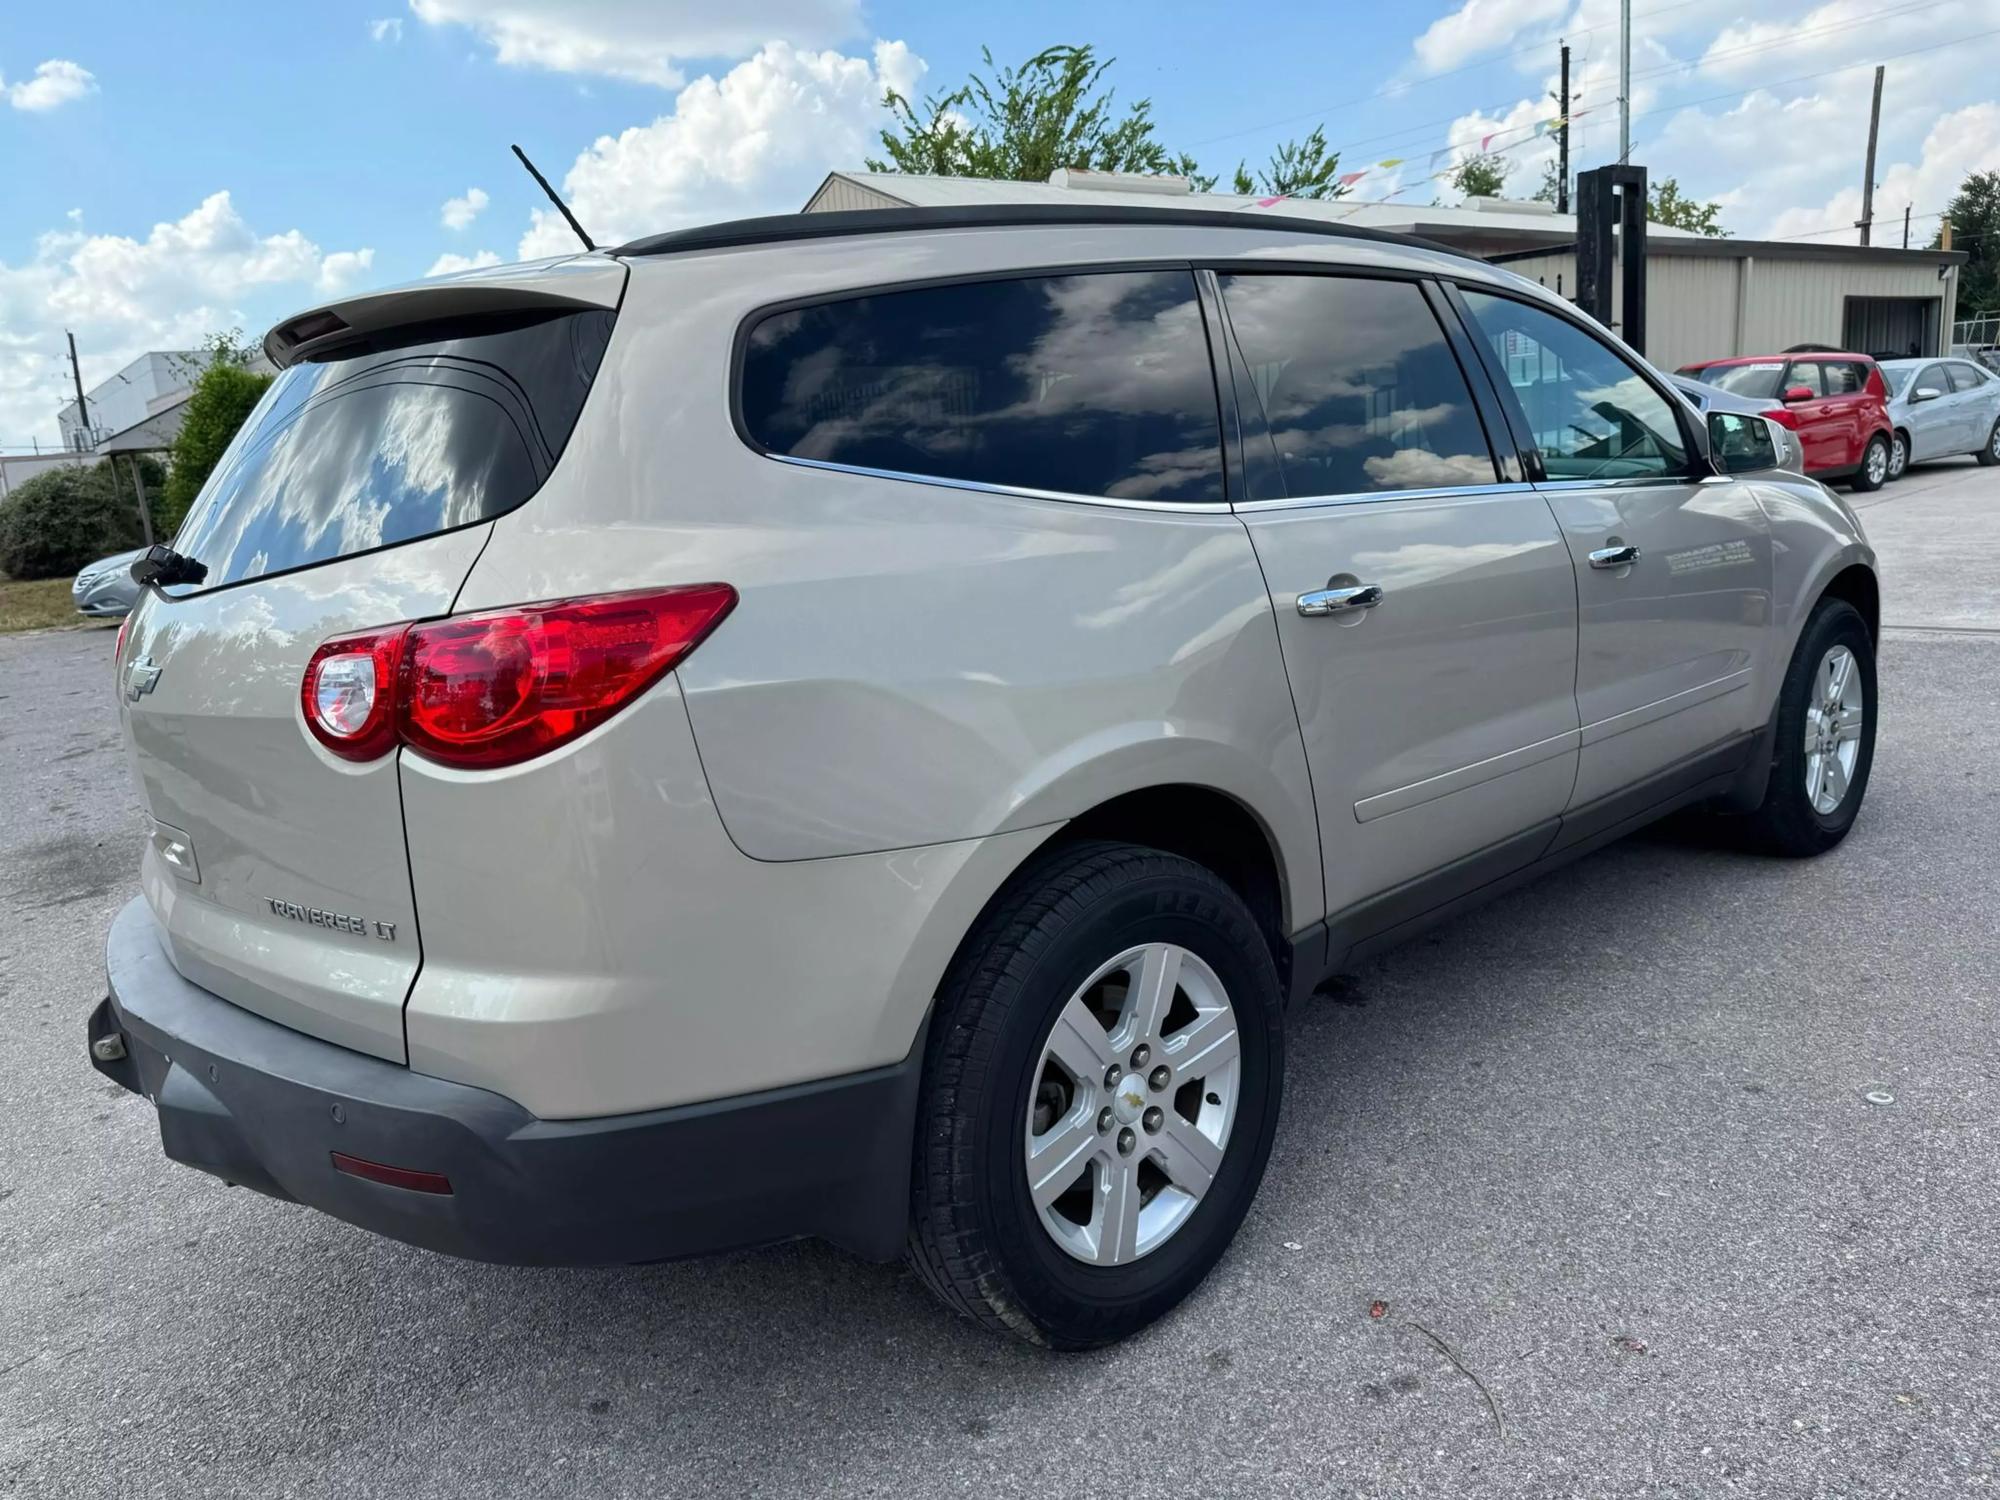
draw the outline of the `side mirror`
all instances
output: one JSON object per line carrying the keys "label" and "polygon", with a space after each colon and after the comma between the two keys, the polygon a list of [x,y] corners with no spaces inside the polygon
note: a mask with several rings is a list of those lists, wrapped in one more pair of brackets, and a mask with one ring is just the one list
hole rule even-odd
{"label": "side mirror", "polygon": [[1771,426],[1764,418],[1742,413],[1717,411],[1709,414],[1707,419],[1713,465],[1724,475],[1776,469],[1780,466],[1779,454]]}
{"label": "side mirror", "polygon": [[1939,399],[1944,393],[1935,387],[1923,386],[1917,388],[1912,392],[1911,399],[1912,404]]}
{"label": "side mirror", "polygon": [[1810,388],[1803,385],[1795,385],[1785,389],[1782,393],[1781,400],[1788,405],[1815,399],[1815,394]]}

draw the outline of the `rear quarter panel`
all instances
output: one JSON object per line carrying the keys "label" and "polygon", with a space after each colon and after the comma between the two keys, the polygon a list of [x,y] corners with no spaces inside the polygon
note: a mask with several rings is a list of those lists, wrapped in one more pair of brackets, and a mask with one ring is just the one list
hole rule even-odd
{"label": "rear quarter panel", "polygon": [[743,318],[757,307],[801,296],[935,276],[1161,258],[1176,240],[1202,255],[1200,233],[1067,229],[1053,242],[1016,229],[882,239],[860,264],[851,240],[748,248],[638,262],[591,411],[572,440],[561,504],[530,506],[503,519],[458,604],[461,609],[576,592],[712,579],[734,584],[742,603],[678,673],[708,783],[730,840],[756,861],[814,860],[936,844],[1046,826],[1126,791],[1184,781],[1232,795],[1261,819],[1279,852],[1289,923],[1303,927],[1324,911],[1317,828],[1305,759],[1262,575],[1243,525],[1227,510],[1167,512],[1001,494],[798,467],[757,454],[733,430],[729,397],[731,352]]}

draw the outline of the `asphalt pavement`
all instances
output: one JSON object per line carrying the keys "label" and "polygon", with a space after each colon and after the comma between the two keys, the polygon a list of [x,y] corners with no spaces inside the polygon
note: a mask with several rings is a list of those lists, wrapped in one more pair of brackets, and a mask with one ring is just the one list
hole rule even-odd
{"label": "asphalt pavement", "polygon": [[1859,504],[1883,556],[1887,613],[1879,745],[1866,808],[1845,846],[1817,862],[1783,863],[1716,849],[1677,826],[1619,844],[1381,959],[1294,1013],[1284,1120],[1265,1186],[1234,1250],[1182,1310],[1122,1348],[1065,1358],[1000,1341],[944,1313],[910,1275],[808,1243],[665,1267],[575,1272],[483,1267],[400,1246],[168,1163],[150,1109],[88,1069],[83,1020],[102,993],[100,939],[133,887],[142,823],[115,727],[107,629],[0,638],[0,1494],[44,1496],[428,1496],[1207,1495],[1936,1495],[2000,1485],[2000,788],[1986,751],[2000,716],[2000,471],[1936,465]]}

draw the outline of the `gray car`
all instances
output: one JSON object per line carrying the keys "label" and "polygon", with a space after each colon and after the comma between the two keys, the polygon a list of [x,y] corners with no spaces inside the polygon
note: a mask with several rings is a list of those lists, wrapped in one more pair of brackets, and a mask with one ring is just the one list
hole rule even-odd
{"label": "gray car", "polygon": [[530,1265],[634,1263],[812,1234],[881,1261],[905,1256],[946,1303],[992,1329],[1066,1349],[1110,1342],[1168,1311],[1215,1266],[1252,1204],[1280,1121],[1287,1014],[1342,968],[1674,810],[1698,807],[1778,855],[1819,855],[1841,843],[1863,803],[1874,749],[1879,595],[1874,554],[1842,499],[1782,471],[1761,418],[1693,410],[1651,366],[1560,298],[1503,269],[1417,241],[1335,225],[1168,208],[1002,207],[793,216],[691,229],[567,259],[440,278],[308,309],[266,337],[279,374],[161,553],[117,653],[118,710],[151,828],[136,898],[111,924],[108,997],[88,1024],[95,1066],[155,1106],[166,1153],[205,1172],[435,1250]]}
{"label": "gray car", "polygon": [[1718,411],[1763,416],[1777,455],[1777,466],[1801,477],[1804,473],[1804,451],[1796,433],[1765,415],[1774,409],[1782,409],[1782,402],[1746,397],[1689,377],[1676,374],[1666,377],[1670,384],[1703,414]]}
{"label": "gray car", "polygon": [[1910,464],[1969,453],[1982,465],[2000,464],[2000,377],[1967,358],[1937,358],[1881,361],[1880,368],[1890,391],[1888,410],[1895,432],[1888,477],[1899,478]]}
{"label": "gray car", "polygon": [[120,618],[128,614],[139,596],[142,587],[131,578],[130,566],[145,554],[142,548],[100,559],[79,571],[72,585],[73,600],[78,612],[94,618]]}

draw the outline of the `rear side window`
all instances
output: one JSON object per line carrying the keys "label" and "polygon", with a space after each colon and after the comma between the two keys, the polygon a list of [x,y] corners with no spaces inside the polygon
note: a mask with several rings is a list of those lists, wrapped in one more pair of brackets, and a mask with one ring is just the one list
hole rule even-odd
{"label": "rear side window", "polygon": [[[1494,483],[1496,468],[1463,373],[1419,287],[1407,282],[1296,274],[1223,273],[1219,278],[1229,322],[1254,390],[1238,397],[1259,401],[1276,451],[1285,496],[1308,497]],[[1274,498],[1258,492],[1262,475],[1252,469],[1250,499]]]}
{"label": "rear side window", "polygon": [[1979,388],[1985,384],[1988,377],[1981,371],[1969,364],[1958,362],[1948,362],[1945,367],[1949,373],[1952,389],[1956,392],[1963,392]]}
{"label": "rear side window", "polygon": [[1836,396],[1858,394],[1865,390],[1868,382],[1868,366],[1853,362],[1825,362],[1821,365],[1825,392],[1828,396]]}
{"label": "rear side window", "polygon": [[1706,383],[1733,394],[1753,399],[1772,399],[1778,395],[1785,366],[1781,360],[1738,365],[1711,366],[1699,377]]}
{"label": "rear side window", "polygon": [[1468,289],[1464,298],[1480,331],[1490,340],[1525,418],[1550,480],[1680,476],[1688,471],[1686,444],[1675,407],[1623,356],[1581,328],[1545,310]]}
{"label": "rear side window", "polygon": [[1193,275],[1177,270],[1041,276],[890,291],[779,312],[754,325],[742,358],[740,412],[748,437],[771,454],[893,473],[1093,497],[1222,503],[1224,499],[1216,394]]}
{"label": "rear side window", "polygon": [[601,361],[615,316],[607,311],[591,310],[550,316],[489,318],[407,328],[295,365],[280,375],[216,467],[175,540],[176,549],[207,566],[204,589],[309,566],[490,519],[522,504],[543,484],[563,450]]}

